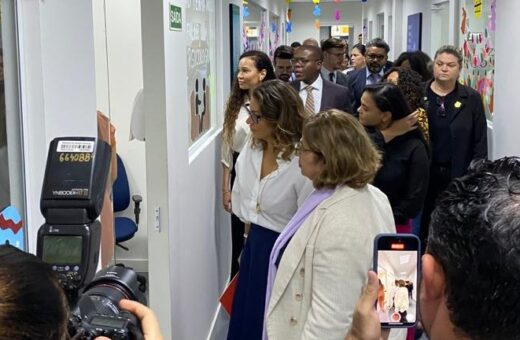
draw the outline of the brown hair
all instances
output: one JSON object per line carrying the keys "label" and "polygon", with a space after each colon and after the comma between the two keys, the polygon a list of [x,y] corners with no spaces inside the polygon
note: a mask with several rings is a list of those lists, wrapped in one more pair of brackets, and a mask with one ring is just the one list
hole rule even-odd
{"label": "brown hair", "polygon": [[322,51],[328,51],[329,49],[336,48],[344,48],[346,47],[346,43],[343,40],[331,37],[331,38],[324,40],[321,46]]}
{"label": "brown hair", "polygon": [[35,256],[21,251],[11,246],[1,245],[0,251],[0,339],[62,340],[67,336],[68,305],[63,292],[55,276],[50,267]]}
{"label": "brown hair", "polygon": [[[249,90],[240,89],[237,79],[237,77],[235,77],[230,95],[227,102],[225,112],[222,136],[224,142],[232,146],[232,141],[234,134],[235,124],[241,107],[244,103]],[[240,61],[244,58],[251,58],[254,62],[255,66],[258,71],[266,70],[266,75],[263,81],[273,79],[277,79],[270,59],[264,52],[258,51],[247,51],[242,54],[239,59]]]}
{"label": "brown hair", "polygon": [[321,157],[324,161],[325,165],[324,169],[319,176],[313,180],[314,187],[319,189],[325,187],[333,188],[339,185],[347,185],[353,188],[361,188],[372,181],[380,167],[381,157],[360,122],[352,115],[336,109],[331,109],[309,118],[306,122],[303,129],[303,141],[308,149]]}
{"label": "brown hair", "polygon": [[[280,80],[276,79],[274,80],[265,81],[254,89],[252,96],[258,103],[262,117],[274,127],[273,145],[276,156],[282,151],[281,159],[289,160],[291,155],[295,153],[295,144],[301,139],[303,124],[306,116],[303,104],[296,90],[286,83]],[[264,141],[253,138],[253,147],[260,145],[265,148],[266,145]]]}

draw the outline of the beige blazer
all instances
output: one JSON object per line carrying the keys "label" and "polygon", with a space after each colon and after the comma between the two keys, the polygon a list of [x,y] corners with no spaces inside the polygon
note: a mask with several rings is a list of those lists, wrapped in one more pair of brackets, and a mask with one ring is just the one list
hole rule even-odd
{"label": "beige blazer", "polygon": [[269,340],[344,339],[351,321],[354,308],[366,279],[367,270],[372,268],[373,248],[374,237],[379,233],[396,232],[392,211],[386,195],[370,184],[361,189],[353,189],[345,186],[339,189],[330,197],[321,203],[302,225],[288,245],[279,264],[265,320]]}

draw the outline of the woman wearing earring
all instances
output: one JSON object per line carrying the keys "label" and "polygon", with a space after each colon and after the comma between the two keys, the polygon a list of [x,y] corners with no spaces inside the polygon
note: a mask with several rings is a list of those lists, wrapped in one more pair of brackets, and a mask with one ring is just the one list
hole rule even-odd
{"label": "woman wearing earring", "polygon": [[289,85],[279,80],[270,80],[258,85],[252,92],[250,100],[250,117],[246,120],[250,127],[252,138],[247,141],[238,158],[236,165],[236,178],[232,191],[232,203],[233,211],[243,222],[252,224],[240,261],[240,269],[233,304],[228,336],[229,340],[260,340],[262,336],[268,263],[271,250],[275,240],[312,189],[312,184],[300,173],[295,145],[300,140],[305,116],[303,105],[297,92]]}
{"label": "woman wearing earring", "polygon": [[[226,106],[222,137],[221,162],[223,166],[223,204],[226,211],[232,213],[231,200],[231,193],[230,189],[233,183],[235,175],[234,166],[239,153],[243,147],[249,134],[249,127],[246,121],[249,116],[246,106],[248,105],[252,90],[263,81],[276,78],[273,67],[269,58],[266,54],[260,51],[249,51],[242,54],[239,60],[239,70]],[[232,242],[231,277],[235,275],[238,270],[238,257],[242,250],[244,242],[243,236],[245,232],[244,225],[234,214],[231,215],[232,221],[231,228]]]}

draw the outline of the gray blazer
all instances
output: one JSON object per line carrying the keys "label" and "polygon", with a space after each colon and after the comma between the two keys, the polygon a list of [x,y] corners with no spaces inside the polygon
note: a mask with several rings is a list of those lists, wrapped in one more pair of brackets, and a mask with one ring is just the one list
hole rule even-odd
{"label": "gray blazer", "polygon": [[344,185],[316,208],[305,221],[289,243],[280,261],[266,315],[266,325],[268,338],[274,340],[291,340],[312,339],[343,340],[350,325],[355,305],[366,279],[366,271],[372,267],[373,245],[374,237],[380,233],[395,233],[395,227],[392,211],[387,198],[381,191],[370,184],[361,189],[354,189]]}

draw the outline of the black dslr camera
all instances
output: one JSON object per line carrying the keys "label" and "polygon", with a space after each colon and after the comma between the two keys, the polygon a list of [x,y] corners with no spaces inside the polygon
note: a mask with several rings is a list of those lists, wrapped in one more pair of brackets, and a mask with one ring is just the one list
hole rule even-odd
{"label": "black dslr camera", "polygon": [[97,218],[101,211],[110,162],[111,150],[108,144],[98,139],[85,137],[55,138],[50,145],[44,179],[40,207],[46,223],[39,228],[36,255],[51,266],[67,296],[70,309],[69,334],[76,339],[93,339],[99,336],[106,336],[112,339],[120,339],[141,340],[143,336],[138,319],[130,313],[119,309],[118,304],[121,299],[130,299],[146,304],[144,293],[146,286],[145,278],[140,278],[132,269],[121,266],[112,266],[96,273],[100,250],[101,225]]}

